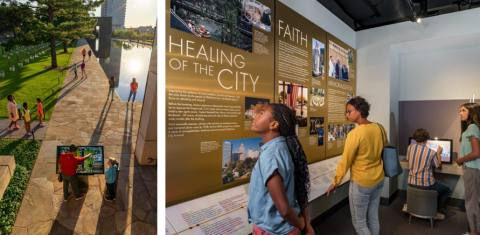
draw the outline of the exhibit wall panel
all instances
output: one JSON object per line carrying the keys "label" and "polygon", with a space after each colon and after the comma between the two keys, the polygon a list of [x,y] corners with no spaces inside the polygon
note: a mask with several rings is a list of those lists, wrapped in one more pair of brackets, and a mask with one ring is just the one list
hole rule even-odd
{"label": "exhibit wall panel", "polygon": [[293,110],[296,116],[298,125],[297,134],[307,157],[307,162],[310,164],[325,159],[325,115],[327,103],[325,98],[326,94],[326,70],[325,63],[326,54],[325,47],[327,35],[325,31],[280,2],[276,3],[276,27],[275,74],[276,81],[275,88],[275,101],[286,105]]}
{"label": "exhibit wall panel", "polygon": [[166,3],[166,99],[166,205],[169,206],[247,183],[253,167],[258,159],[260,147],[264,144],[261,138],[251,130],[253,118],[265,105],[273,102],[274,88],[274,33],[275,17],[273,0],[253,1],[219,1],[212,5],[191,4],[189,1],[171,0]]}
{"label": "exhibit wall panel", "polygon": [[338,38],[350,46],[355,48],[356,42],[356,32],[352,29],[316,0],[278,0],[294,11],[301,15],[305,18],[312,22],[318,27],[320,27],[324,30]]}
{"label": "exhibit wall panel", "polygon": [[342,155],[348,133],[355,128],[355,124],[346,119],[346,105],[348,101],[356,96],[356,52],[354,48],[350,47],[345,43],[332,35],[328,34],[327,37],[328,42],[327,47],[326,69],[327,73],[327,87],[326,98],[327,102],[326,125],[325,137],[327,138],[327,158]]}

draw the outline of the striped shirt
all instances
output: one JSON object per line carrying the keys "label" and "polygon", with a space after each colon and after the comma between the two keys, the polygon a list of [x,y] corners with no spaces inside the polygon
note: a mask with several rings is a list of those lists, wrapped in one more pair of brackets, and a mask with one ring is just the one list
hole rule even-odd
{"label": "striped shirt", "polygon": [[434,184],[434,179],[431,167],[434,163],[435,167],[439,167],[439,160],[436,155],[436,151],[430,149],[424,145],[416,144],[412,144],[408,147],[406,159],[409,161],[409,168],[410,170],[408,178],[408,183],[413,185],[420,186],[430,186]]}

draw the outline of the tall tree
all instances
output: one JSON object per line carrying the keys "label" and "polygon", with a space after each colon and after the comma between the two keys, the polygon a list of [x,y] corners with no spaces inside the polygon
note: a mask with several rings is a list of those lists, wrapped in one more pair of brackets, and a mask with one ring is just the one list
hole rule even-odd
{"label": "tall tree", "polygon": [[51,58],[51,68],[57,68],[56,45],[57,40],[65,42],[69,39],[76,39],[82,37],[91,37],[94,27],[96,21],[89,16],[88,11],[103,4],[104,0],[30,0],[24,5],[34,10],[33,15],[30,20],[25,34],[31,33],[40,38],[47,37],[50,44]]}

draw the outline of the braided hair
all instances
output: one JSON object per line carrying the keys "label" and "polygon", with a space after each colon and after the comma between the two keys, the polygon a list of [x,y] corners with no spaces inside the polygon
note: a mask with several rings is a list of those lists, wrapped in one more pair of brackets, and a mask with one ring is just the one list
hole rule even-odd
{"label": "braided hair", "polygon": [[269,105],[271,106],[273,119],[279,123],[279,129],[280,135],[285,137],[289,151],[291,155],[294,166],[295,196],[296,194],[297,201],[301,209],[304,209],[307,205],[308,201],[308,197],[310,190],[310,180],[308,166],[305,154],[301,145],[296,135],[295,128],[296,122],[296,118],[294,112],[290,108],[283,104],[278,104],[274,103]]}

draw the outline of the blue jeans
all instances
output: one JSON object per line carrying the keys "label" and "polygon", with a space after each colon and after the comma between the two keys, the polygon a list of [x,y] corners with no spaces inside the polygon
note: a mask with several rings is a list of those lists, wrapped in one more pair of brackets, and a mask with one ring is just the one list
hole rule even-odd
{"label": "blue jeans", "polygon": [[[350,181],[349,192],[349,198],[351,214],[352,218],[352,222],[358,235],[378,235],[380,230],[378,215],[378,210],[380,201],[380,197],[381,191],[384,185],[384,178],[383,180],[373,187],[364,187],[360,185],[353,181]],[[368,219],[368,225],[366,224]]]}
{"label": "blue jeans", "polygon": [[435,180],[433,185],[429,186],[420,186],[409,184],[409,186],[420,189],[431,190],[435,190],[439,193],[437,201],[437,211],[438,213],[440,209],[443,204],[445,204],[446,201],[450,195],[452,191],[451,190],[447,185],[437,180]]}
{"label": "blue jeans", "polygon": [[129,102],[132,95],[133,95],[133,99],[132,102],[136,101],[135,100],[136,95],[137,91],[135,90],[136,91],[131,90],[129,95],[127,103],[128,102]]}
{"label": "blue jeans", "polygon": [[113,100],[113,97],[115,90],[114,88],[109,88],[109,93],[107,94],[107,98],[108,100],[108,95],[109,97],[110,93]]}

